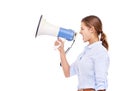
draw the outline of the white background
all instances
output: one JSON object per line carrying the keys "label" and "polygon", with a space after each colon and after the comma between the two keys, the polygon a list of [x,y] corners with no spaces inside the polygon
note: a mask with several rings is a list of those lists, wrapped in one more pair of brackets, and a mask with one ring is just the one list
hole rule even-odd
{"label": "white background", "polygon": [[[110,59],[111,59],[108,77],[108,91],[120,91],[119,83],[120,77],[119,71],[120,67],[119,63],[120,59],[119,52],[119,41],[120,37],[119,33],[120,29],[119,24],[120,19],[119,10],[119,5],[118,0],[62,0],[1,0],[0,3],[0,91],[57,91],[77,91],[77,78],[78,77],[74,76],[70,78],[65,78],[62,71],[61,67],[59,65],[60,61],[59,54],[58,50],[54,50],[54,42],[56,39],[56,37],[48,36],[47,35],[43,36],[39,36],[35,39],[35,34],[38,22],[41,14],[49,22],[54,25],[57,25],[61,27],[72,29],[76,31],[80,31],[80,22],[82,18],[88,15],[96,15],[100,17],[103,23],[103,30],[107,36],[110,48],[109,49]],[[85,45],[82,40],[81,35],[76,38],[76,41],[72,48],[67,55],[68,60],[70,64],[74,61],[76,57],[82,50]],[[65,48],[70,46],[71,42],[65,41]]]}

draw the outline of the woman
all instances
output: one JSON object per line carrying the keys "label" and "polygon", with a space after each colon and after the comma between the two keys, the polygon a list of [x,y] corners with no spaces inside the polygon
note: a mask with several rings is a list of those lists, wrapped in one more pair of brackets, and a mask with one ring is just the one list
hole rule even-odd
{"label": "woman", "polygon": [[78,91],[106,91],[108,83],[107,84],[107,79],[109,63],[108,48],[108,44],[106,38],[106,36],[102,29],[102,23],[100,19],[97,16],[91,15],[82,19],[81,24],[81,29],[79,33],[83,36],[83,40],[84,42],[88,42],[89,44],[86,46],[85,47],[84,51],[79,55],[78,56],[76,60],[73,64],[69,65],[68,61],[67,61],[64,49],[64,42],[60,39],[59,38],[56,42],[55,40],[55,46],[59,45],[60,42],[61,46],[58,49],[60,53],[61,63],[65,77],[69,77],[75,75],[75,73],[78,77]]}

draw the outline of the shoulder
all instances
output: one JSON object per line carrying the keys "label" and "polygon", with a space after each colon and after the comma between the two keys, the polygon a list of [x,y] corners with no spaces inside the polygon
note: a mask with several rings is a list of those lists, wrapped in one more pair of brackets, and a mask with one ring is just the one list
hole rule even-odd
{"label": "shoulder", "polygon": [[96,59],[97,57],[97,59],[100,58],[100,59],[105,58],[109,58],[108,52],[106,48],[103,46],[101,42],[99,42],[91,48],[90,52],[92,53],[92,57]]}

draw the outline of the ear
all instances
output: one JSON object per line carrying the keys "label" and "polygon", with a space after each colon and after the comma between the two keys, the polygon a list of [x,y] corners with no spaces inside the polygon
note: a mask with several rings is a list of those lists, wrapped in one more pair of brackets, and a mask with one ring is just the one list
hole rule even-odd
{"label": "ear", "polygon": [[95,32],[95,28],[93,26],[90,28],[90,32],[93,33]]}

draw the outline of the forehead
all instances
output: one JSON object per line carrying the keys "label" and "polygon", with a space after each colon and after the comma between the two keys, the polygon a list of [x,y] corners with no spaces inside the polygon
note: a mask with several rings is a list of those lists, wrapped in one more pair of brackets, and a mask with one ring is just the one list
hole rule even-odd
{"label": "forehead", "polygon": [[81,22],[81,27],[87,27],[84,22]]}

